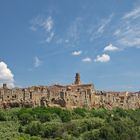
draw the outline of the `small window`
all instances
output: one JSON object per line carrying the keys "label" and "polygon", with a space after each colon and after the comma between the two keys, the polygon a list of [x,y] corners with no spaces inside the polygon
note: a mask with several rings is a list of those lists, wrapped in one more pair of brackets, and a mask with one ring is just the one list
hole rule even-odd
{"label": "small window", "polygon": [[80,92],[80,88],[77,88],[77,92]]}
{"label": "small window", "polygon": [[12,98],[16,98],[16,95],[13,95]]}
{"label": "small window", "polygon": [[60,97],[63,98],[64,98],[64,92],[60,92]]}

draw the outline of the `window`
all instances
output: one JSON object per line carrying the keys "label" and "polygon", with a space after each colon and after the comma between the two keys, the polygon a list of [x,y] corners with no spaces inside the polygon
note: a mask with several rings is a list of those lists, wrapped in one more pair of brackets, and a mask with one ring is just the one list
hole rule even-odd
{"label": "window", "polygon": [[13,95],[12,98],[15,98],[15,95]]}

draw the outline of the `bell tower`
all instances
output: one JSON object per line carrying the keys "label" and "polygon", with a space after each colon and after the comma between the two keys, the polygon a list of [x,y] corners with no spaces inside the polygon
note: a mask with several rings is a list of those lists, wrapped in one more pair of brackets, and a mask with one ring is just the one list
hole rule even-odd
{"label": "bell tower", "polygon": [[3,89],[7,89],[7,84],[5,82],[3,85]]}
{"label": "bell tower", "polygon": [[80,75],[79,73],[76,73],[75,80],[74,84],[79,85],[81,84]]}

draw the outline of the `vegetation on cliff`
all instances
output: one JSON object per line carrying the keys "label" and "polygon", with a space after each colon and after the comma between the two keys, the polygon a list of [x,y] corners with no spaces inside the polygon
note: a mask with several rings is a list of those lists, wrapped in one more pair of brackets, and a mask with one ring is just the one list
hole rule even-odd
{"label": "vegetation on cliff", "polygon": [[3,140],[126,140],[124,139],[131,140],[140,140],[140,109],[134,110],[126,110],[118,108],[111,110],[107,110],[102,108],[98,109],[77,108],[73,110],[68,110],[54,107],[52,108],[39,107],[35,108],[20,108],[4,110],[0,110],[0,139]]}

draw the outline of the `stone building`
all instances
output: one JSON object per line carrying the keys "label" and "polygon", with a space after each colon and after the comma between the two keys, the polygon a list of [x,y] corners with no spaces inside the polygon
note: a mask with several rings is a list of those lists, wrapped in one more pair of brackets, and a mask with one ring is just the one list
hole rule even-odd
{"label": "stone building", "polygon": [[132,108],[130,109],[140,108],[140,93],[138,92],[131,93],[129,92],[114,92],[96,91],[94,85],[92,84],[81,84],[80,75],[79,73],[76,73],[74,84],[67,85],[63,85],[43,86],[34,86],[26,88],[17,88],[9,89],[6,84],[3,84],[3,86],[0,90],[0,108],[22,107],[26,107],[45,106],[51,106],[62,107],[71,109],[73,108],[80,107],[97,108],[102,107],[110,109],[111,109],[115,107],[127,108],[125,109]]}
{"label": "stone building", "polygon": [[4,83],[2,88],[0,88],[0,106],[1,108],[16,107],[26,107],[45,106],[58,106],[67,108],[86,107],[92,107],[94,98],[96,92],[93,84],[81,84],[80,78],[80,74],[78,73],[76,73],[74,84],[68,85],[63,85],[43,86],[34,86],[26,88],[17,88],[9,89]]}

